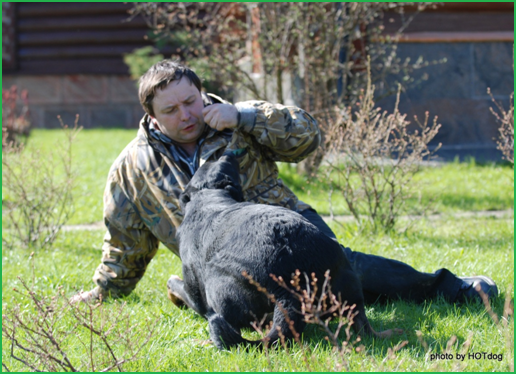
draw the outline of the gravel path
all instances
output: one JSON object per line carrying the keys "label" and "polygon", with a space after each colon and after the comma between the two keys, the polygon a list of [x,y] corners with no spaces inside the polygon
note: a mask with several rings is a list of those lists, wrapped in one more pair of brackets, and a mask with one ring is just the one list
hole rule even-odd
{"label": "gravel path", "polygon": [[[432,220],[437,220],[449,217],[461,218],[490,217],[501,219],[507,219],[514,218],[514,210],[510,209],[509,210],[487,211],[471,211],[452,214],[433,214],[426,216],[427,219]],[[62,227],[62,231],[93,230],[105,230],[104,221],[100,221],[90,224],[68,225]],[[332,218],[334,219],[343,222],[350,222],[354,220],[353,216],[349,215],[336,215]],[[417,216],[403,216],[402,218],[412,219],[421,218]],[[324,220],[329,221],[332,219],[330,216],[322,216]]]}
{"label": "gravel path", "polygon": [[[505,219],[514,218],[514,210],[510,209],[508,210],[478,211],[470,211],[451,214],[442,213],[430,214],[425,217],[419,216],[402,216],[401,219],[407,219],[412,220],[420,218],[425,218],[431,220],[439,220],[445,218],[451,217],[458,218],[480,218],[491,217],[499,219]],[[349,222],[354,220],[354,217],[350,215],[334,215],[333,219],[343,222]],[[329,221],[333,218],[329,216],[322,216],[325,221]]]}

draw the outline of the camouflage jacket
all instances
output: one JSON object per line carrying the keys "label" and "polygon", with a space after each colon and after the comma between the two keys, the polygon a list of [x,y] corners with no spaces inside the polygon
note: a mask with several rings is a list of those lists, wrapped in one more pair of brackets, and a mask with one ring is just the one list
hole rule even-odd
{"label": "camouflage jacket", "polygon": [[[151,136],[149,130],[149,118],[146,114],[142,119],[137,136],[122,152],[111,167],[104,195],[104,219],[107,230],[104,240],[101,263],[96,270],[93,279],[97,286],[94,292],[115,297],[129,294],[143,276],[147,266],[156,253],[160,241],[179,257],[179,251],[175,233],[182,220],[182,213],[179,207],[179,195],[189,181],[191,173],[180,165],[165,144]],[[301,211],[310,207],[297,199],[293,192],[286,187],[278,177],[276,161],[295,162],[302,160],[316,149],[320,142],[320,135],[316,121],[306,112],[298,108],[256,101],[235,104],[239,110],[239,124],[235,130],[216,131],[207,126],[198,146],[198,167],[208,160],[218,159],[226,149],[239,149],[240,177],[245,200],[259,203],[279,205],[297,211]]]}

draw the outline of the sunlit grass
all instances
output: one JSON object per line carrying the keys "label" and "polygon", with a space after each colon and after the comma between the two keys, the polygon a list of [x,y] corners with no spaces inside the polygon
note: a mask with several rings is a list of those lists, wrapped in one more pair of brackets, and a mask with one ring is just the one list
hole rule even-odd
{"label": "sunlit grass", "polygon": [[[495,324],[481,304],[452,305],[439,299],[420,304],[397,301],[367,306],[367,314],[375,329],[398,327],[404,329],[404,334],[391,340],[363,338],[364,351],[347,354],[344,361],[334,352],[321,331],[310,325],[303,334],[304,345],[267,352],[239,349],[224,353],[200,342],[210,339],[207,322],[190,310],[181,310],[173,306],[166,297],[166,282],[171,274],[181,274],[181,261],[165,248],[161,247],[135,291],[125,299],[136,324],[152,317],[156,322],[156,334],[142,353],[139,360],[124,367],[131,371],[325,371],[348,369],[354,371],[507,371],[513,368],[514,327],[512,316],[507,328]],[[356,251],[383,256],[403,261],[422,271],[431,272],[443,267],[460,276],[483,274],[494,278],[502,295],[493,302],[493,311],[501,317],[506,295],[514,301],[514,223],[512,214],[501,217],[466,217],[458,219],[454,214],[467,211],[512,209],[514,204],[512,168],[496,164],[481,165],[455,162],[435,167],[425,167],[415,180],[422,183],[421,200],[435,198],[435,212],[446,213],[438,219],[417,221],[406,231],[396,230],[388,234],[374,234],[359,230],[354,222],[329,222],[340,242]],[[20,288],[19,277],[27,281],[39,294],[54,295],[60,285],[69,297],[79,289],[89,290],[93,285],[91,278],[101,259],[104,233],[102,230],[62,232],[52,247],[35,253],[33,262],[29,259],[31,250],[19,248],[11,250],[2,248],[2,308],[4,312],[15,302],[13,288]],[[75,193],[76,212],[69,224],[83,224],[102,220],[102,195],[108,171],[115,158],[136,134],[136,130],[83,130],[78,137],[74,153],[78,176]],[[327,214],[329,189],[321,178],[309,183],[287,163],[280,166],[282,179],[303,200],[311,204],[321,213]],[[431,361],[430,353],[443,353],[453,335],[457,340],[449,350],[454,356],[472,338],[467,352],[487,352],[503,355],[502,361],[477,359]],[[43,147],[50,151],[61,133],[51,130],[35,130],[29,141],[28,147]],[[28,369],[10,357],[9,343],[3,339],[2,350],[4,363],[12,370],[23,371]],[[337,200],[334,206],[334,214],[348,214],[345,205]],[[403,341],[409,341],[392,359],[388,352]],[[105,310],[114,312],[119,301],[109,300],[104,304]],[[67,348],[71,353],[81,350],[72,342]],[[65,330],[73,321],[62,321]]]}
{"label": "sunlit grass", "polygon": [[[501,210],[514,208],[513,169],[507,165],[495,164],[478,165],[473,162],[463,163],[453,162],[443,164],[437,167],[423,167],[422,171],[415,177],[414,182],[419,188],[414,198],[408,201],[409,210],[420,200],[425,207],[432,200],[430,213],[450,213],[464,211]],[[129,142],[136,136],[137,130],[108,129],[81,130],[74,146],[74,161],[77,172],[77,186],[74,192],[76,211],[69,223],[73,224],[97,222],[102,220],[102,197],[109,169],[116,158]],[[296,172],[295,166],[283,163],[279,164],[280,176],[287,186],[294,191],[300,199],[310,204],[321,214],[328,215],[330,211],[330,195],[333,215],[346,215],[350,213],[341,194],[335,188],[331,193],[326,179],[322,177],[310,180]],[[60,130],[34,130],[29,140],[28,147],[42,147],[48,151],[52,151],[62,135]]]}
{"label": "sunlit grass", "polygon": [[[474,161],[466,163],[454,162],[440,164],[436,166],[423,166],[420,172],[415,175],[413,182],[413,196],[406,201],[407,212],[418,212],[423,207],[428,207],[425,213],[450,213],[466,211],[499,210],[512,209],[514,205],[514,172],[512,167],[504,164],[490,163],[483,165],[478,165]],[[321,214],[328,215],[331,211],[335,215],[347,215],[351,214],[339,189],[330,187],[324,172],[315,179],[309,179],[297,173],[295,166],[288,164],[280,164],[280,176],[287,186],[292,189],[301,200],[310,204]]]}
{"label": "sunlit grass", "polygon": [[[512,318],[508,330],[496,326],[481,304],[451,305],[439,299],[420,304],[398,301],[382,304],[367,305],[367,314],[374,328],[379,329],[398,327],[404,329],[404,334],[391,340],[374,339],[365,336],[360,343],[366,348],[364,353],[355,352],[345,356],[351,371],[378,371],[407,370],[411,371],[454,370],[455,365],[464,365],[464,371],[508,371],[513,346],[507,344],[505,338],[513,335]],[[307,328],[303,335],[304,346],[293,346],[288,353],[282,349],[265,354],[254,349],[219,352],[211,345],[201,345],[202,341],[209,339],[207,322],[190,310],[180,310],[173,306],[166,297],[166,281],[171,274],[181,274],[181,265],[179,259],[162,247],[149,266],[146,274],[133,293],[125,299],[136,323],[143,323],[145,318],[156,318],[157,332],[138,360],[126,366],[126,370],[141,371],[289,371],[307,371],[302,355],[309,355],[310,370],[327,371],[335,369],[340,360],[332,350],[321,331],[314,327]],[[443,266],[459,275],[486,274],[495,279],[503,295],[493,303],[493,309],[499,316],[503,314],[504,294],[514,299],[514,240],[512,219],[469,218],[461,221],[445,220],[419,222],[410,233],[373,236],[358,234],[353,224],[331,224],[340,241],[358,251],[390,257],[406,262],[423,271],[433,271]],[[63,286],[66,294],[71,296],[77,289],[91,289],[93,271],[100,262],[103,230],[63,232],[52,249],[36,253],[34,259],[35,274],[32,276],[28,250],[3,250],[2,263],[3,309],[12,304],[13,287],[20,287],[17,275],[35,285],[35,291],[49,295],[53,294],[59,286]],[[457,341],[452,347],[452,353],[461,352],[461,347],[472,334],[472,341],[469,352],[490,352],[503,355],[503,361],[465,359],[463,363],[456,361],[430,361],[430,353],[443,353],[451,337],[456,335]],[[8,345],[4,340],[3,349],[4,362],[12,369],[23,370],[22,366],[9,358]],[[388,350],[406,339],[409,343],[402,348],[395,359],[388,359]],[[110,300],[105,303],[106,310],[115,309],[117,301]],[[427,348],[422,345],[415,331],[420,331]]]}

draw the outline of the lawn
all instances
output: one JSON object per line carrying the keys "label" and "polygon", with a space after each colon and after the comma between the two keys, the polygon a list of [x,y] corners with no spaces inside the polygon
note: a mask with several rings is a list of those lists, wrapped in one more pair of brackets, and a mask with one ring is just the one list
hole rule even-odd
{"label": "lawn", "polygon": [[[122,301],[108,300],[101,307],[105,321],[116,321],[123,315],[129,316],[137,339],[149,331],[148,322],[154,329],[154,335],[140,353],[137,360],[124,365],[122,369],[131,371],[329,371],[346,369],[353,371],[513,371],[514,343],[514,323],[511,315],[508,324],[496,323],[483,305],[473,303],[456,305],[437,300],[416,304],[399,301],[367,306],[367,314],[375,330],[397,327],[405,330],[402,335],[386,340],[365,337],[343,356],[338,355],[317,327],[309,326],[302,336],[303,343],[284,349],[264,352],[240,349],[223,352],[201,342],[209,339],[207,323],[192,311],[176,309],[167,299],[165,285],[170,274],[181,274],[180,260],[164,248],[160,248],[142,280],[133,293]],[[357,251],[389,257],[406,262],[422,271],[431,272],[444,266],[458,275],[484,274],[491,276],[498,285],[502,295],[493,302],[492,308],[498,319],[503,315],[506,295],[512,305],[514,298],[514,222],[512,213],[499,216],[467,216],[457,219],[457,214],[472,211],[509,210],[514,207],[513,168],[497,164],[479,165],[472,161],[467,163],[454,162],[434,167],[425,167],[417,177],[421,184],[421,199],[436,199],[432,212],[443,213],[436,219],[422,219],[413,224],[408,230],[376,235],[358,229],[352,221],[329,222],[341,242]],[[30,284],[37,295],[54,296],[60,286],[67,298],[79,289],[92,288],[91,277],[100,260],[104,230],[62,232],[52,247],[37,252],[31,257],[31,249],[2,250],[2,307],[4,316],[16,303],[20,305],[19,315],[29,318],[35,314],[33,304],[12,289],[22,289],[19,277]],[[136,130],[83,130],[77,140],[74,156],[79,176],[77,187],[74,193],[76,211],[69,224],[83,224],[102,221],[102,192],[109,167],[118,154],[135,135]],[[321,180],[307,181],[290,165],[280,165],[282,178],[300,197],[325,215],[329,212],[328,189]],[[91,347],[82,345],[77,334],[64,339],[63,347],[71,361],[76,363],[88,356]],[[37,130],[31,137],[29,146],[52,148],[53,141],[62,135],[57,131]],[[3,365],[13,371],[28,370],[22,364],[10,357],[10,342],[3,337]],[[72,329],[74,321],[69,315],[55,323],[56,335],[61,336]],[[335,195],[333,206],[334,214],[348,214],[344,205]],[[126,346],[113,344],[114,352],[122,357]],[[126,303],[124,314],[118,311],[121,301]],[[457,353],[467,354],[463,361],[457,359]],[[258,338],[258,333],[249,333],[247,337]],[[435,354],[445,355],[436,360]]]}

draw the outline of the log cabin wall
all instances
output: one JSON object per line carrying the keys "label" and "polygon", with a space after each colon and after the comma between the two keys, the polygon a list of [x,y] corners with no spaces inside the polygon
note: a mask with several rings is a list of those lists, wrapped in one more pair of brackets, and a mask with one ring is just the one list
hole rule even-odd
{"label": "log cabin wall", "polygon": [[[3,88],[13,85],[29,91],[31,115],[34,126],[50,128],[60,126],[56,116],[60,114],[66,124],[72,125],[77,113],[80,117],[79,123],[86,128],[97,127],[115,127],[136,128],[143,113],[137,97],[136,83],[129,78],[128,68],[123,61],[123,55],[136,49],[150,44],[145,38],[149,28],[141,18],[129,19],[130,4],[118,3],[3,3],[3,13],[9,12],[10,25],[3,25],[4,36],[7,29],[10,37],[3,44]],[[13,52],[6,61],[5,44]]]}

